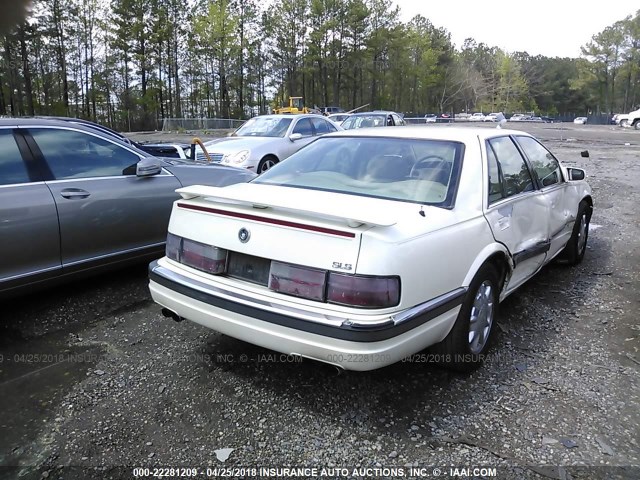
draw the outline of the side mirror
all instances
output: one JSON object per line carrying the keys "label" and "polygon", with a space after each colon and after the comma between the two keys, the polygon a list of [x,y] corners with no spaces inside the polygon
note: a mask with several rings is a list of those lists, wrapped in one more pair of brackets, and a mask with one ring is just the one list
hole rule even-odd
{"label": "side mirror", "polygon": [[153,158],[142,158],[136,165],[136,175],[139,177],[146,177],[156,175],[161,173],[162,167],[159,161]]}
{"label": "side mirror", "polygon": [[584,180],[586,175],[584,170],[577,168],[568,168],[568,172],[569,180],[574,180],[572,181],[580,180]]}
{"label": "side mirror", "polygon": [[302,138],[302,134],[298,133],[292,133],[289,137],[290,141],[292,141],[293,142]]}
{"label": "side mirror", "polygon": [[589,158],[590,154],[589,156],[589,151],[587,150],[581,152],[581,157],[585,158]]}

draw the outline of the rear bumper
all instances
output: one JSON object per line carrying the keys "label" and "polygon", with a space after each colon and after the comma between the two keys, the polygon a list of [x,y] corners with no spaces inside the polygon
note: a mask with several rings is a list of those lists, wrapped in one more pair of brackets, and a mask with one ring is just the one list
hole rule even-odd
{"label": "rear bumper", "polygon": [[322,315],[315,322],[309,312],[294,308],[284,308],[259,299],[239,296],[188,277],[155,262],[149,266],[150,290],[154,301],[180,316],[235,338],[283,353],[297,355],[336,365],[349,370],[371,370],[389,365],[442,340],[447,335],[454,323],[466,292],[461,288],[413,308],[389,316],[374,322],[351,318]]}

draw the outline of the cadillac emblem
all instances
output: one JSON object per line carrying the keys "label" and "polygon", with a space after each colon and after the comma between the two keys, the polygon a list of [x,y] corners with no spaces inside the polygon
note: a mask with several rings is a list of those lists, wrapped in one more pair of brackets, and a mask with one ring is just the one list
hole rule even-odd
{"label": "cadillac emblem", "polygon": [[245,228],[241,228],[238,233],[238,237],[241,243],[246,243],[249,241],[250,237],[250,231]]}

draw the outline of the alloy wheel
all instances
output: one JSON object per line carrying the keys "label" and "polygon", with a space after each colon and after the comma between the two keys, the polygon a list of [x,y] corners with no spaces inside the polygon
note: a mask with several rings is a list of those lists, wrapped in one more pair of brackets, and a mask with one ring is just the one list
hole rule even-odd
{"label": "alloy wheel", "polygon": [[470,351],[474,354],[479,354],[484,348],[489,337],[494,317],[494,295],[492,282],[484,281],[477,290],[474,300],[470,315],[470,319],[468,339]]}

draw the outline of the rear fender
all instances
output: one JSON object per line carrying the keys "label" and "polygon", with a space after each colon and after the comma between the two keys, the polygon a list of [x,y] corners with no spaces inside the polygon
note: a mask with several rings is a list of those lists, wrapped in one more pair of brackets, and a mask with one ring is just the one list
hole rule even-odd
{"label": "rear fender", "polygon": [[492,263],[496,265],[500,274],[501,281],[500,290],[502,291],[504,286],[508,281],[511,275],[513,262],[511,255],[506,247],[499,243],[493,243],[488,245],[479,253],[469,269],[464,279],[462,287],[468,287],[475,276],[482,266],[486,263]]}

